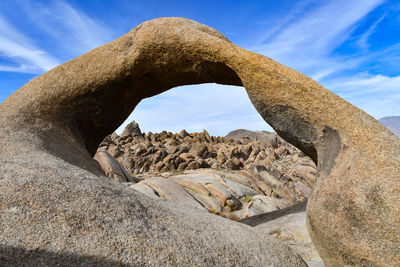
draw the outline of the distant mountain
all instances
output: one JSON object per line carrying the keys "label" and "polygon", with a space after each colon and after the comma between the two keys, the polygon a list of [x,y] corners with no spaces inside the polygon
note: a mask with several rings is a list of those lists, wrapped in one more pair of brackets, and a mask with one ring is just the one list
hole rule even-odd
{"label": "distant mountain", "polygon": [[390,117],[385,117],[380,119],[379,122],[380,122],[387,128],[400,138],[400,116],[388,116]]}
{"label": "distant mountain", "polygon": [[243,129],[240,129],[232,131],[225,136],[226,137],[224,138],[237,140],[246,137],[252,140],[255,140],[263,142],[271,142],[269,141],[274,140],[277,138],[281,139],[280,138],[276,133],[265,131],[251,131]]}

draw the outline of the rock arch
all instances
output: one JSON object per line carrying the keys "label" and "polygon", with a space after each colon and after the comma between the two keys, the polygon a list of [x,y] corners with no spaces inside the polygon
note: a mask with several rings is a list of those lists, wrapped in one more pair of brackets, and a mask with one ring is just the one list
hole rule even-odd
{"label": "rock arch", "polygon": [[[0,105],[0,145],[4,148],[0,153],[0,174],[5,177],[0,185],[1,214],[8,217],[11,210],[15,216],[7,218],[1,229],[1,246],[13,244],[31,249],[44,248],[48,250],[105,257],[106,261],[116,261],[124,263],[145,262],[180,264],[199,262],[210,264],[265,264],[269,261],[276,264],[302,264],[300,260],[283,246],[268,240],[262,251],[245,249],[239,259],[232,254],[239,252],[237,248],[226,249],[225,259],[217,256],[229,244],[240,245],[214,230],[229,226],[234,230],[223,230],[247,240],[257,236],[247,227],[194,212],[181,213],[166,203],[154,203],[99,177],[100,172],[91,157],[102,139],[117,128],[132,111],[141,99],[152,96],[179,85],[213,82],[223,84],[244,86],[256,109],[281,137],[296,146],[318,163],[318,181],[307,208],[309,232],[327,266],[348,265],[393,265],[400,261],[400,238],[399,207],[400,199],[399,140],[374,119],[321,86],[311,79],[266,57],[243,49],[233,44],[217,31],[204,25],[182,18],[160,18],[142,24],[118,39],[64,64],[29,82]],[[184,232],[199,230],[171,215],[179,215],[200,225],[222,240],[205,243],[206,237],[204,231],[195,237]],[[132,252],[132,245],[146,244],[136,251],[145,255],[124,255],[123,250]],[[97,247],[89,247],[79,231],[91,237]],[[151,245],[143,240],[159,235],[159,243]],[[216,252],[206,255],[200,250],[217,246]],[[96,210],[93,202],[103,203],[109,201],[103,209]],[[107,250],[121,238],[120,249]],[[163,216],[156,216],[157,209],[170,214]],[[262,252],[261,258],[248,256]],[[56,211],[49,206],[52,200],[55,204]],[[190,242],[181,237],[194,238]],[[165,227],[154,219],[165,222]],[[29,217],[32,225],[26,224]],[[20,225],[10,230],[11,225]],[[185,250],[190,256],[182,255]],[[53,229],[58,225],[62,230]],[[23,237],[16,232],[24,233]]]}

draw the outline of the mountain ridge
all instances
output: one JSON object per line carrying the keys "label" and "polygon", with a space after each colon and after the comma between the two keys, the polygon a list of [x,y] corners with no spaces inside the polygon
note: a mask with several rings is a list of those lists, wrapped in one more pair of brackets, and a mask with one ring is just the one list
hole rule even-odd
{"label": "mountain ridge", "polygon": [[392,132],[398,137],[400,138],[400,116],[388,116],[380,119],[379,118],[379,122]]}

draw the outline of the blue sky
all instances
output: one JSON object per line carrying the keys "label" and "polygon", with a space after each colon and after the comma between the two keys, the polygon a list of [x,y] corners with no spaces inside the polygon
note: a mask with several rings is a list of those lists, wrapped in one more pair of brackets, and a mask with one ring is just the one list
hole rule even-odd
{"label": "blue sky", "polygon": [[[186,17],[208,25],[218,30],[239,46],[268,56],[313,78],[321,84],[378,119],[385,116],[400,115],[400,35],[400,2],[380,0],[309,0],[293,1],[289,0],[239,1],[174,1],[160,0],[132,1],[124,0],[102,1],[89,1],[58,0],[51,1],[15,0],[0,2],[0,102],[28,81],[58,65],[123,35],[142,22],[153,18],[175,16]],[[224,135],[237,128],[256,130],[266,130],[271,129],[262,119],[251,104],[243,88],[239,87],[205,84],[201,85],[179,87],[141,102],[128,120],[136,119],[144,131],[158,132],[162,130],[179,131],[184,128],[190,131],[200,131],[204,129],[215,135]]]}

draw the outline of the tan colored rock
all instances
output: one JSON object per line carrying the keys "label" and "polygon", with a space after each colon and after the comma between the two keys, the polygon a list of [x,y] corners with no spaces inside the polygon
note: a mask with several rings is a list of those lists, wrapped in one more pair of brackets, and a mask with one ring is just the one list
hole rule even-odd
{"label": "tan colored rock", "polygon": [[200,163],[197,161],[192,161],[188,164],[187,169],[192,170],[194,170],[200,168]]}
{"label": "tan colored rock", "polygon": [[311,239],[307,229],[306,222],[306,212],[302,211],[304,212],[291,213],[259,225],[255,227],[262,234],[267,234],[272,236],[284,242],[292,248],[301,255],[304,260],[310,265],[323,267],[322,261]]}
{"label": "tan colored rock", "polygon": [[222,165],[223,164],[226,162],[227,158],[224,152],[222,151],[218,151],[217,158],[218,163]]}
{"label": "tan colored rock", "polygon": [[239,160],[236,158],[232,158],[234,159],[228,159],[225,163],[228,168],[232,170],[239,170],[241,168]]}
{"label": "tan colored rock", "polygon": [[178,184],[168,180],[164,178],[152,177],[153,178],[148,178],[141,182],[145,184],[151,188],[156,192],[158,196],[173,201],[178,201],[186,205],[200,209],[205,210],[203,206],[184,190],[182,186]]}
{"label": "tan colored rock", "polygon": [[142,135],[141,131],[138,124],[137,123],[133,121],[134,122],[129,123],[125,128],[120,137],[124,138],[127,137],[133,137],[137,138],[144,139]]}
{"label": "tan colored rock", "polygon": [[114,158],[117,158],[120,154],[121,156],[121,151],[119,147],[118,146],[115,146],[111,147],[109,151],[108,151],[110,155]]}
{"label": "tan colored rock", "polygon": [[277,199],[272,197],[259,195],[254,195],[256,196],[253,196],[246,209],[250,216],[253,216],[269,212],[287,207],[289,204],[288,202]]}
{"label": "tan colored rock", "polygon": [[[171,84],[160,75],[160,80],[151,77],[156,65],[165,66],[162,62],[169,62],[168,55],[184,55],[181,44],[192,50],[195,36],[214,42],[222,39],[221,35],[208,27],[183,19],[173,18],[147,22],[121,38],[62,65],[33,80],[0,105],[0,181],[0,242],[2,263],[6,265],[28,266],[47,265],[83,265],[87,266],[110,265],[176,265],[260,265],[304,265],[301,259],[286,247],[269,238],[256,239],[257,233],[250,228],[207,213],[182,208],[179,204],[147,198],[122,184],[105,178],[92,158],[101,140],[121,124],[139,100],[153,90],[163,90],[182,83],[192,76],[189,65],[184,67],[188,76],[182,74],[183,68],[167,68],[179,74],[179,81],[173,82],[175,73],[168,74]],[[217,70],[209,73],[219,76],[224,73]],[[168,54],[161,51],[163,46],[168,48]],[[199,64],[197,72],[207,65]],[[177,44],[180,53],[173,52]],[[156,81],[161,83],[146,86]],[[160,61],[153,65],[152,60]]]}
{"label": "tan colored rock", "polygon": [[131,188],[147,196],[155,199],[159,198],[159,197],[151,187],[146,184],[142,181],[133,185],[130,185],[129,188]]}
{"label": "tan colored rock", "polygon": [[183,159],[186,163],[188,163],[194,159],[196,157],[192,154],[190,153],[183,153],[180,155],[178,156]]}
{"label": "tan colored rock", "polygon": [[206,184],[205,187],[210,194],[216,199],[220,202],[221,206],[224,207],[228,198],[232,197],[232,196],[231,192],[227,191],[227,188],[213,184]]}
{"label": "tan colored rock", "polygon": [[202,206],[212,213],[218,213],[222,211],[223,207],[219,201],[208,191],[201,185],[197,183],[190,180],[176,178],[174,177],[170,179],[184,187],[186,191],[192,195],[195,199],[202,204]]}
{"label": "tan colored rock", "polygon": [[187,167],[187,163],[183,163],[185,162],[181,163],[178,165],[177,171],[180,172],[184,171]]}
{"label": "tan colored rock", "polygon": [[[138,199],[138,193],[114,181],[103,179],[92,158],[104,137],[114,131],[128,116],[141,99],[152,96],[179,85],[210,82],[244,86],[256,109],[281,137],[298,147],[318,164],[318,179],[308,205],[307,220],[310,235],[327,266],[359,265],[394,266],[400,262],[400,168],[400,140],[372,117],[361,111],[307,77],[268,58],[236,46],[215,30],[187,19],[177,18],[162,18],[145,23],[118,39],[53,69],[47,73],[30,81],[0,105],[0,173],[2,178],[0,186],[1,246],[9,249],[2,255],[2,259],[23,259],[33,265],[39,263],[53,265],[70,263],[72,254],[89,263],[129,264],[178,265],[253,265],[300,266],[304,264],[298,257],[284,246],[267,238],[261,238],[251,229],[205,213],[176,209],[167,203],[146,199]],[[45,253],[56,250],[56,261]],[[138,238],[137,232],[144,233],[144,237]]]}
{"label": "tan colored rock", "polygon": [[293,169],[295,174],[305,181],[309,186],[312,186],[314,183],[316,179],[316,170],[314,166],[305,165],[301,164],[296,164]]}
{"label": "tan colored rock", "polygon": [[115,180],[122,182],[131,182],[135,183],[138,181],[128,173],[126,169],[113,158],[108,152],[104,151],[98,151],[95,156],[94,158],[99,164],[104,171],[107,176]]}
{"label": "tan colored rock", "polygon": [[258,194],[256,193],[258,192],[251,188],[251,185],[247,186],[244,185],[240,183],[233,181],[228,178],[227,179],[223,179],[227,187],[233,192],[240,198],[246,196],[252,196]]}

